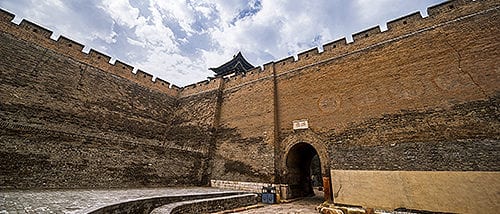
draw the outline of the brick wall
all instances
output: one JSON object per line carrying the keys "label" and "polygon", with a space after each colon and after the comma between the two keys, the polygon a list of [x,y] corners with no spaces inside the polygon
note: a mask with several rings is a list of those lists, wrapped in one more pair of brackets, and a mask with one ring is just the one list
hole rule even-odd
{"label": "brick wall", "polygon": [[[498,74],[500,50],[500,43],[497,38],[499,21],[497,9],[470,13],[475,15],[452,20],[444,24],[436,21],[433,27],[429,27],[408,36],[378,44],[362,51],[350,53],[340,58],[333,58],[322,63],[289,72],[277,70],[279,107],[281,139],[298,133],[292,131],[292,120],[308,119],[310,130],[327,139],[324,143],[329,146],[330,158],[333,167],[342,169],[356,167],[368,169],[441,170],[498,170],[498,164],[487,163],[498,159],[488,149],[498,152],[499,127],[498,112],[498,96],[500,79]],[[456,152],[456,157],[449,157],[449,161],[457,161],[444,167],[435,156]],[[418,161],[411,164],[409,158],[412,154],[405,154],[403,147],[418,148],[423,151],[413,158]],[[380,158],[381,152],[391,154],[391,159]],[[430,155],[424,151],[434,151],[437,155]],[[431,22],[434,18],[429,16],[425,22]],[[396,143],[398,150],[390,146]],[[403,159],[408,160],[397,163]]]}
{"label": "brick wall", "polygon": [[[152,83],[150,75],[141,71],[131,74],[132,67],[119,61],[109,65],[109,57],[92,50],[87,54],[81,52],[82,45],[63,37],[54,42],[49,37],[51,32],[25,20],[18,26],[9,22],[13,16],[1,11],[0,24],[2,45],[1,52],[1,148],[3,164],[0,185],[10,187],[66,187],[163,185],[208,183],[209,179],[260,182],[280,182],[279,174],[285,170],[282,163],[291,139],[317,139],[313,144],[322,158],[326,157],[334,169],[444,170],[472,170],[497,171],[499,128],[498,111],[500,52],[498,2],[490,0],[480,1],[456,0],[427,9],[430,17],[423,18],[417,13],[388,22],[388,31],[381,32],[377,26],[354,34],[352,44],[340,39],[324,45],[321,54],[315,48],[299,54],[297,62],[291,57],[266,64],[243,75],[197,83],[181,89],[161,80]],[[310,127],[307,131],[292,131],[292,120],[307,119]],[[448,162],[439,162],[442,155]]]}
{"label": "brick wall", "polygon": [[[134,82],[69,58],[53,51],[16,38],[9,34],[1,33],[0,64],[0,162],[0,188],[71,188],[191,185],[201,183],[202,170],[198,167],[203,164],[208,151],[208,145],[202,144],[194,139],[204,139],[207,134],[206,130],[200,128],[198,132],[188,132],[183,126],[176,126],[177,121],[183,120],[176,114],[178,101],[170,95],[138,85]],[[191,140],[185,141],[180,134],[188,133]]]}
{"label": "brick wall", "polygon": [[273,89],[274,85],[272,80],[267,79],[249,84],[234,84],[230,81],[224,84],[225,89],[223,90],[220,117],[220,127],[217,137],[216,148],[216,152],[214,156],[213,179],[224,180],[233,180],[259,182],[272,182],[274,175],[274,112]]}

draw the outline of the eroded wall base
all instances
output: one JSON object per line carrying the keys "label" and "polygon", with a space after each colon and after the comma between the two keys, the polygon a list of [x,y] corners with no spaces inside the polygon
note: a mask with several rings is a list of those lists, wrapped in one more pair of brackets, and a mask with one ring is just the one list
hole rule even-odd
{"label": "eroded wall base", "polygon": [[360,205],[364,207],[388,209],[393,209],[401,207],[434,211],[460,213],[497,213],[500,208],[498,201],[500,201],[500,172],[488,172],[470,171],[466,172],[448,171],[385,171],[351,170],[331,170],[333,189],[336,203],[355,205]]}

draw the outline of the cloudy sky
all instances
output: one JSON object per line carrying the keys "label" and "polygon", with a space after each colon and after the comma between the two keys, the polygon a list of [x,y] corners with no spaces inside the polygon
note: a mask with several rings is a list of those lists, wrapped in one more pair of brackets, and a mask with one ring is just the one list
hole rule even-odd
{"label": "cloudy sky", "polygon": [[92,48],[120,60],[172,83],[181,86],[204,80],[214,74],[207,68],[220,66],[240,50],[248,61],[256,66],[283,58],[343,37],[350,41],[352,34],[380,24],[385,31],[387,21],[418,11],[425,17],[427,7],[444,1],[442,0],[316,0],[312,1],[298,0],[0,0],[0,7],[17,15],[13,22],[18,23],[23,19],[28,19],[53,31],[52,38],[57,39],[60,34],[86,45],[85,52]]}

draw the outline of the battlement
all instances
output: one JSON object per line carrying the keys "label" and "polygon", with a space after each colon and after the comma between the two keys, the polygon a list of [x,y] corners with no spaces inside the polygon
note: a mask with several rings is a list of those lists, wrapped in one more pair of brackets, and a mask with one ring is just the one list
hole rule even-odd
{"label": "battlement", "polygon": [[0,8],[0,21],[3,22],[11,22],[15,17],[15,15],[11,13]]}
{"label": "battlement", "polygon": [[362,40],[367,38],[378,34],[381,33],[380,27],[379,26],[375,26],[375,27],[370,28],[354,34],[352,36],[354,41],[358,41],[356,42],[362,41]]}
{"label": "battlement", "polygon": [[[424,29],[431,29],[435,26],[458,18],[500,5],[499,1],[489,0],[452,0],[428,8],[427,12],[429,16],[424,18],[418,11],[387,22],[387,30],[382,31],[380,26],[375,26],[352,34],[353,42],[348,43],[345,37],[322,45],[322,53],[317,47],[298,53],[297,57],[289,56],[274,62],[267,63],[244,74],[237,75],[224,79],[225,89],[230,88],[264,79],[272,76],[301,70],[316,64],[341,58],[352,53],[357,53],[393,40],[410,36]],[[81,52],[85,46],[61,35],[56,41],[50,38],[53,32],[27,20],[22,20],[18,26],[12,22],[15,16],[11,13],[0,9],[0,30],[25,40],[29,41],[105,71],[132,81],[143,86],[164,92],[173,96],[186,96],[218,89],[220,85],[220,80],[214,79],[195,83],[181,88],[161,79],[154,80],[152,75],[140,70],[135,74],[131,71],[135,68],[117,60],[114,64],[110,63],[111,57],[92,49],[87,53]]]}
{"label": "battlement", "polygon": [[180,89],[179,96],[181,97],[185,97],[198,94],[216,90],[218,90],[222,81],[221,78],[216,78],[214,79],[201,81],[193,84],[191,84]]}
{"label": "battlement", "polygon": [[387,30],[382,31],[380,26],[375,26],[356,33],[352,34],[353,42],[348,43],[345,37],[325,44],[323,46],[323,52],[319,52],[317,47],[298,53],[296,61],[292,55],[276,61],[275,67],[277,75],[302,69],[312,64],[316,63],[340,58],[350,53],[358,52],[363,50],[388,41],[410,35],[423,29],[430,28],[448,21],[477,12],[485,9],[494,7],[500,4],[492,0],[477,1],[469,0],[452,0],[427,8],[429,16],[424,18],[418,11],[407,15],[387,22]]}
{"label": "battlement", "polygon": [[75,41],[64,36],[60,36],[56,40],[50,39],[54,32],[27,20],[22,20],[18,25],[12,22],[15,17],[13,14],[1,9],[0,10],[0,30],[16,37],[38,45],[64,55],[78,61],[92,66],[104,71],[129,80],[146,87],[163,92],[172,96],[177,96],[180,88],[160,79],[158,80],[154,80],[152,75],[140,70],[138,70],[136,74],[133,73],[134,67],[120,61],[116,60],[114,64],[110,63],[111,57],[98,51],[91,49],[88,53],[84,53],[83,50],[85,46]]}
{"label": "battlement", "polygon": [[492,0],[477,1],[471,0],[452,0],[427,8],[429,16],[424,18],[419,12],[414,12],[402,17],[387,22],[387,30],[382,31],[380,26],[375,26],[352,34],[353,42],[348,43],[345,37],[322,45],[323,50],[321,53],[317,47],[298,53],[296,58],[292,56],[286,57],[275,62],[265,63],[263,71],[258,67],[245,74],[233,76],[224,80],[226,89],[234,87],[273,75],[279,75],[303,69],[315,64],[341,58],[348,54],[361,52],[367,49],[396,39],[400,39],[409,36],[424,29],[430,29],[445,22],[489,8],[500,5]]}

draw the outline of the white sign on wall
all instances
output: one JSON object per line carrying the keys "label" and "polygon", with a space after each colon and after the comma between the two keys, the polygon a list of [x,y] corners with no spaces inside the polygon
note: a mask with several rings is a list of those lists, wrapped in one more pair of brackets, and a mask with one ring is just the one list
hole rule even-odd
{"label": "white sign on wall", "polygon": [[299,120],[294,120],[293,123],[293,130],[306,129],[308,129],[308,123],[307,119],[303,119]]}

